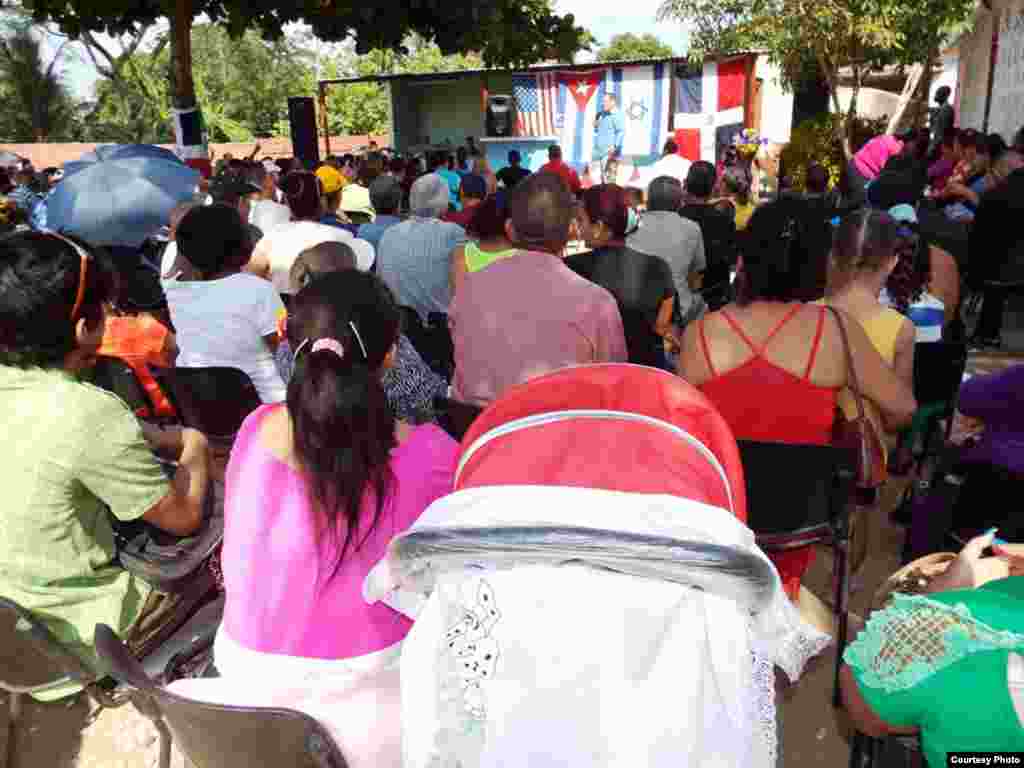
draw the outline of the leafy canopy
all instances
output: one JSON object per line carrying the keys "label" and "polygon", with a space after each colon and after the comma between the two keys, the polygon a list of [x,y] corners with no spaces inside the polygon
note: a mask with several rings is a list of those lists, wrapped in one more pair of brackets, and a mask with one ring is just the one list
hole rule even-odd
{"label": "leafy canopy", "polygon": [[400,49],[407,34],[413,32],[435,41],[443,54],[478,50],[487,65],[523,65],[550,58],[570,59],[589,40],[586,32],[575,24],[573,15],[560,16],[553,12],[548,0],[384,0],[374,3],[334,0],[24,0],[38,21],[51,20],[73,37],[87,31],[119,34],[173,15],[182,4],[192,18],[205,14],[213,23],[224,26],[235,39],[249,29],[258,29],[267,40],[281,38],[285,25],[295,22],[307,22],[320,40],[337,41],[354,37],[358,54],[377,49]]}
{"label": "leafy canopy", "polygon": [[645,34],[641,36],[630,33],[622,33],[612,37],[608,44],[599,50],[597,57],[601,62],[667,58],[673,56],[674,52],[672,47],[662,42],[652,34]]}

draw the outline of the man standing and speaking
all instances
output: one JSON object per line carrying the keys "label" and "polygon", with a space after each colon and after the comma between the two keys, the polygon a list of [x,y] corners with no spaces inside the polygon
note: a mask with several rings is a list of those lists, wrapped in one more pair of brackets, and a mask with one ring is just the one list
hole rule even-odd
{"label": "man standing and speaking", "polygon": [[602,111],[598,113],[595,123],[595,137],[592,162],[597,164],[597,168],[591,167],[591,175],[601,179],[601,183],[615,183],[615,173],[608,170],[615,165],[611,162],[618,158],[622,149],[624,134],[624,119],[613,94],[606,92],[603,98]]}

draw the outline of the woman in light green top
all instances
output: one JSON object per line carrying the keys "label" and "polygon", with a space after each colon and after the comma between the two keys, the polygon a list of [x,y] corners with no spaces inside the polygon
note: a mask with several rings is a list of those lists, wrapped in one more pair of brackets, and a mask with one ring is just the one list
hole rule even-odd
{"label": "woman in light green top", "polygon": [[[0,511],[0,594],[35,614],[63,643],[93,662],[93,633],[98,622],[112,626],[140,656],[152,648],[153,630],[184,618],[185,600],[163,597],[117,564],[113,519],[127,522],[141,519],[173,535],[190,535],[201,522],[209,472],[207,444],[203,436],[192,430],[160,430],[142,425],[121,398],[84,382],[83,375],[95,363],[104,333],[107,304],[116,299],[116,280],[107,264],[77,242],[56,234],[22,232],[0,239],[0,443],[6,448],[0,474],[5,499]],[[180,465],[170,481],[152,452],[158,451]],[[47,700],[76,692],[76,685],[33,694]]]}
{"label": "woman in light green top", "polygon": [[454,296],[465,275],[479,271],[499,260],[515,253],[517,249],[513,247],[506,234],[506,224],[508,216],[503,193],[488,196],[477,208],[467,230],[471,240],[453,250],[450,263],[450,283],[452,296]]}
{"label": "woman in light green top", "polygon": [[[992,558],[981,558],[981,551],[993,541],[993,532],[971,540],[946,574],[932,582],[929,594],[912,596],[898,595],[883,609],[872,614],[864,630],[845,651],[841,681],[846,709],[857,728],[870,736],[919,733],[929,768],[945,768],[949,751],[1024,751],[1024,575],[1013,575],[973,588]],[[1024,559],[996,545],[995,552],[1009,562],[1009,574],[1024,573]]]}

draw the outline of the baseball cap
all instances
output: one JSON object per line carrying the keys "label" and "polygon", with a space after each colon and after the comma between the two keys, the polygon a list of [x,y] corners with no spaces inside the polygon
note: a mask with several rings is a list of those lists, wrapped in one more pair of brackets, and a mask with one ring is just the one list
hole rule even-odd
{"label": "baseball cap", "polygon": [[402,204],[403,190],[400,183],[395,177],[388,175],[381,175],[371,183],[369,189],[370,204],[376,209],[397,209]]}
{"label": "baseball cap", "polygon": [[330,166],[324,165],[315,172],[321,183],[324,193],[328,195],[333,194],[344,188],[349,183],[339,171]]}

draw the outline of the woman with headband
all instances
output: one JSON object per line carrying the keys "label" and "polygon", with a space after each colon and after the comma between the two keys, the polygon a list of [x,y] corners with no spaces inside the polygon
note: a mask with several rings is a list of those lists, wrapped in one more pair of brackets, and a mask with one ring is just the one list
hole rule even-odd
{"label": "woman with headband", "polygon": [[[116,564],[113,521],[143,520],[173,535],[190,536],[200,525],[209,477],[207,440],[193,429],[161,430],[142,426],[122,399],[81,381],[82,374],[94,363],[104,334],[107,307],[116,297],[116,279],[111,268],[76,242],[53,233],[23,232],[0,239],[0,440],[6,448],[0,472],[6,500],[0,512],[0,594],[35,613],[62,643],[94,662],[93,637],[97,623],[109,624],[141,658],[152,649],[162,630],[180,623],[194,606],[194,600],[162,594]],[[59,686],[37,696],[49,700],[76,693],[78,685]],[[169,480],[153,451],[179,464]]]}
{"label": "woman with headband", "polygon": [[380,694],[365,710],[379,721],[362,734],[358,727],[347,737],[374,741],[373,758],[359,762],[364,747],[351,747],[350,765],[397,765],[397,753],[386,753],[388,722],[398,734],[397,686],[383,681],[396,672],[400,646],[412,623],[383,604],[366,604],[362,584],[370,569],[382,558],[392,537],[408,528],[433,501],[451,491],[458,445],[436,425],[413,426],[394,420],[381,383],[381,375],[393,362],[401,315],[388,288],[374,275],[350,270],[323,275],[303,288],[294,298],[287,325],[288,340],[296,354],[296,369],[288,387],[287,404],[260,407],[245,421],[234,446],[226,478],[225,531],[222,559],[226,597],[225,613],[213,651],[222,680],[210,681],[210,697],[257,680],[250,704],[267,703],[287,689],[301,698],[288,704],[305,709],[304,696],[338,695],[370,679],[380,682]]}

